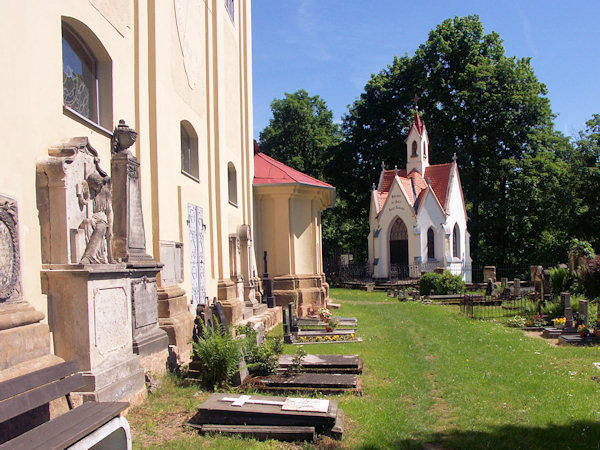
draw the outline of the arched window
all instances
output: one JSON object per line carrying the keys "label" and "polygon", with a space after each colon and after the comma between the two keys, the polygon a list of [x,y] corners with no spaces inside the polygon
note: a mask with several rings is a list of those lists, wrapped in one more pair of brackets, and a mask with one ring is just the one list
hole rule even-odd
{"label": "arched window", "polygon": [[228,169],[228,185],[229,203],[237,207],[237,185],[236,170],[233,163],[229,162],[227,167]]}
{"label": "arched window", "polygon": [[453,243],[453,257],[460,258],[460,231],[458,225],[459,224],[455,224],[452,235]]}
{"label": "arched window", "polygon": [[435,234],[433,228],[430,227],[427,232],[427,256],[428,260],[432,260],[435,259]]}
{"label": "arched window", "polygon": [[412,143],[412,152],[411,156],[414,157],[418,156],[417,155],[417,143],[418,142],[414,141]]}
{"label": "arched window", "polygon": [[62,60],[63,82],[63,103],[65,112],[85,121],[99,126],[107,130],[112,129],[112,61],[108,53],[96,35],[83,23],[70,17],[62,17]]}
{"label": "arched window", "polygon": [[181,146],[181,172],[191,177],[199,182],[198,146],[198,137],[192,125],[187,121],[181,121],[180,124]]}

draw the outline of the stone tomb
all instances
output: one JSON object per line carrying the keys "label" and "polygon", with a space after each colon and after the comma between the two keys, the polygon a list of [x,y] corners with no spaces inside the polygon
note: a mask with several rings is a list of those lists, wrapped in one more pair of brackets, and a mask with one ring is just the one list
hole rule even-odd
{"label": "stone tomb", "polygon": [[36,162],[36,183],[42,247],[42,292],[48,296],[49,322],[53,336],[55,353],[66,360],[77,359],[85,382],[79,393],[84,400],[140,402],[145,395],[144,372],[140,364],[141,358],[133,353],[132,296],[132,276],[125,263],[117,263],[112,253],[111,236],[113,217],[110,178],[101,168],[98,154],[89,143],[87,137],[71,139],[49,150],[49,156]]}
{"label": "stone tomb", "polygon": [[576,335],[577,331],[573,324],[573,313],[572,309],[570,305],[570,293],[566,292],[567,293],[561,293],[561,302],[564,306],[564,316],[566,319],[565,328],[545,327],[542,333],[542,337],[552,339],[556,339],[563,335]]}
{"label": "stone tomb", "polygon": [[287,376],[283,374],[279,375],[272,375],[264,377],[257,377],[250,380],[249,386],[254,389],[262,391],[277,392],[313,392],[317,391],[323,394],[336,394],[348,392],[358,393],[362,393],[362,384],[357,375],[350,373],[322,373],[306,372],[298,374]]}
{"label": "stone tomb", "polygon": [[[362,373],[363,363],[362,359],[355,355],[321,354],[308,354],[302,358],[301,364],[304,371],[308,372],[325,373],[351,373],[358,374]],[[292,364],[294,355],[280,355],[278,370],[280,373],[286,371]]]}
{"label": "stone tomb", "polygon": [[[243,434],[250,434],[256,437],[264,437],[265,433],[269,437],[277,438],[278,434],[290,436],[289,440],[300,440],[295,436],[295,432],[302,433],[302,440],[311,435],[310,431],[306,427],[312,428],[312,435],[324,434],[341,439],[343,433],[344,419],[343,410],[339,409],[337,401],[333,400],[327,400],[249,395],[240,396],[228,393],[214,393],[198,408],[198,412],[185,424],[204,432],[217,432]],[[255,429],[256,434],[247,432]]]}

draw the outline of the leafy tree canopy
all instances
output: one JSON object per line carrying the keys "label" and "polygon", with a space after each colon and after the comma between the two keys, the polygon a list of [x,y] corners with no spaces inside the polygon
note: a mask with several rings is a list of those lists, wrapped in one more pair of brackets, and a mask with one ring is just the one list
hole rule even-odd
{"label": "leafy tree canopy", "polygon": [[368,217],[370,185],[377,180],[382,161],[401,167],[406,163],[406,146],[404,142],[414,114],[412,99],[416,95],[421,97],[418,104],[421,115],[428,128],[430,140],[430,158],[432,164],[450,162],[453,153],[457,154],[470,220],[469,225],[473,257],[503,257],[493,249],[508,236],[506,229],[495,226],[495,217],[489,216],[490,204],[505,210],[507,179],[510,175],[504,160],[521,161],[527,154],[532,157],[550,141],[557,138],[553,130],[552,115],[545,85],[537,80],[528,58],[506,57],[500,36],[494,32],[486,34],[477,15],[446,20],[431,31],[427,41],[419,47],[413,56],[396,57],[388,67],[372,77],[365,87],[365,92],[356,100],[343,120],[343,129],[346,140],[339,148],[331,175],[340,195],[349,202],[348,217]]}
{"label": "leafy tree canopy", "polygon": [[325,101],[317,95],[311,97],[304,89],[291,94],[285,92],[285,98],[272,100],[271,107],[273,117],[259,135],[261,151],[287,165],[314,177],[324,180],[324,168],[330,163],[332,155],[332,148],[338,144],[341,138],[339,126],[333,122],[333,114],[327,107]]}

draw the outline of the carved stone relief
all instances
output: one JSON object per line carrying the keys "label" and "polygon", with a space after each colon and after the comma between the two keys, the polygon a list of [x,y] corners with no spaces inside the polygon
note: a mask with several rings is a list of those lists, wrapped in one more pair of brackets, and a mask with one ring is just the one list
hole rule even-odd
{"label": "carved stone relief", "polygon": [[0,302],[17,300],[21,298],[21,286],[20,257],[18,231],[17,204],[13,199],[0,194]]}

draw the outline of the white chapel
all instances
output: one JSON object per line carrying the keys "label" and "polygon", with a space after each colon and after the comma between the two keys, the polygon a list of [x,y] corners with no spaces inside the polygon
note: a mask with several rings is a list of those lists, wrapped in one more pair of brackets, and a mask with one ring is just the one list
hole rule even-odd
{"label": "white chapel", "polygon": [[368,240],[369,263],[373,266],[373,277],[382,279],[418,277],[421,272],[429,272],[441,267],[461,276],[468,283],[471,278],[470,235],[467,229],[467,216],[456,157],[448,164],[429,165],[429,142],[427,130],[417,111],[406,140],[407,148],[407,163],[405,169],[386,170],[383,162],[378,184],[373,186],[369,215],[370,229]]}

